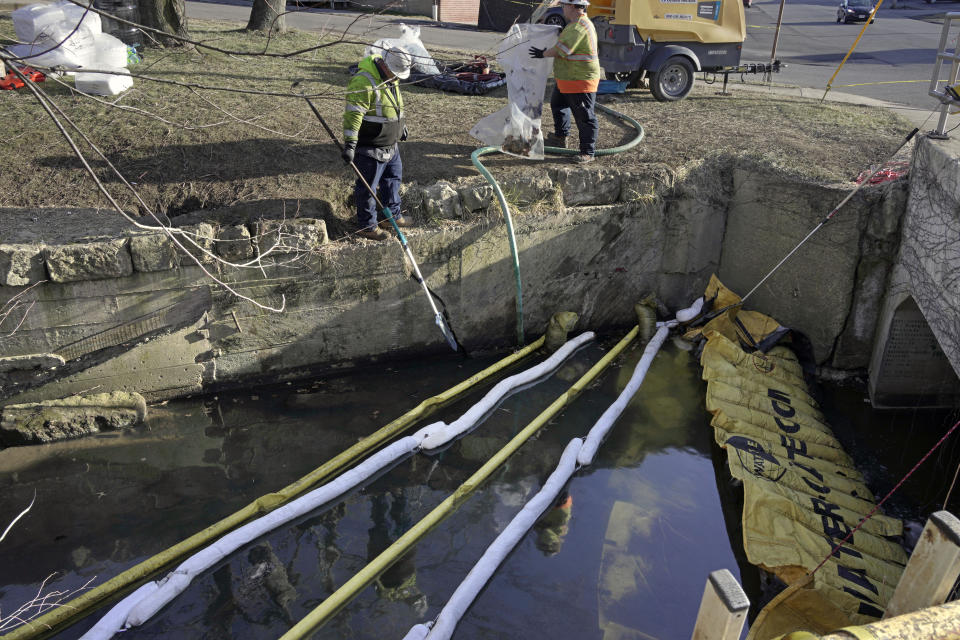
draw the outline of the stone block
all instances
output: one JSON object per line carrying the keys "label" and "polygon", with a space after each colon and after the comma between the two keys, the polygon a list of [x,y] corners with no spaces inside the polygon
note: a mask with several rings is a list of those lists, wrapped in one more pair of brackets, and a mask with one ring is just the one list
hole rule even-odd
{"label": "stone block", "polygon": [[116,391],[109,393],[102,393],[33,403],[10,405],[3,408],[0,424],[0,444],[7,446],[43,443],[81,436],[106,430],[113,430],[131,427],[142,422],[146,414],[146,402],[140,394]]}
{"label": "stone block", "polygon": [[139,272],[150,272],[170,270],[176,268],[179,263],[179,251],[170,237],[163,233],[153,233],[155,234],[137,235],[130,238],[130,248],[134,269]]}
{"label": "stone block", "polygon": [[42,245],[18,244],[0,244],[0,286],[24,286],[34,284],[46,278],[46,272],[44,268],[43,249]]}
{"label": "stone block", "polygon": [[218,234],[216,247],[218,255],[230,262],[236,262],[247,261],[255,255],[254,247],[251,242],[251,235],[246,225],[232,225],[220,229]]}
{"label": "stone block", "polygon": [[133,264],[128,247],[129,241],[124,238],[113,240],[88,242],[48,247],[44,250],[46,266],[51,280],[59,283],[114,278],[128,276],[133,272]]}
{"label": "stone block", "polygon": [[462,219],[463,211],[459,194],[450,183],[442,181],[422,189],[423,199],[423,209],[425,216],[429,219]]}
{"label": "stone block", "polygon": [[554,190],[554,182],[548,174],[529,174],[506,176],[498,181],[508,203],[520,206],[528,206],[550,198]]}
{"label": "stone block", "polygon": [[[213,256],[217,229],[211,223],[200,223],[193,225],[187,225],[179,228],[183,231],[179,239],[189,254],[202,264],[213,264],[217,259]],[[181,261],[183,265],[191,265],[195,264],[193,260],[184,257]]]}
{"label": "stone block", "polygon": [[329,242],[326,224],[323,220],[304,218],[296,218],[284,221],[274,220],[260,220],[255,227],[257,235],[256,241],[261,254],[265,253],[270,250],[275,254],[284,254],[315,251],[321,246]]}
{"label": "stone block", "polygon": [[494,197],[494,189],[488,184],[485,183],[481,184],[473,184],[461,186],[458,190],[462,204],[465,210],[471,212],[486,210],[492,204]]}
{"label": "stone block", "polygon": [[563,201],[566,206],[597,205],[613,204],[620,197],[621,187],[621,176],[619,171],[602,168],[561,168],[554,171],[554,178],[563,195]]}

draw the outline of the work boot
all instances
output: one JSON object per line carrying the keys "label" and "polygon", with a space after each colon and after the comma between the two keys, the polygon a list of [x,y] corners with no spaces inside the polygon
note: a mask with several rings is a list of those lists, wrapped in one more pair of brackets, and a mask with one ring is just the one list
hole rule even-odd
{"label": "work boot", "polygon": [[[394,216],[394,220],[399,228],[410,228],[415,226],[413,222],[410,218],[402,216]],[[393,227],[389,220],[381,220],[379,223],[380,228],[390,231],[392,231]]]}
{"label": "work boot", "polygon": [[578,164],[584,164],[588,163],[593,162],[595,158],[593,155],[585,154],[581,154],[575,158],[575,162]]}
{"label": "work boot", "polygon": [[370,228],[362,229],[357,232],[357,235],[363,238],[376,241],[384,241],[389,239],[390,235],[385,231],[376,227],[372,227]]}
{"label": "work boot", "polygon": [[549,134],[544,141],[545,146],[565,149],[567,146],[567,140],[566,136],[559,136],[555,134]]}

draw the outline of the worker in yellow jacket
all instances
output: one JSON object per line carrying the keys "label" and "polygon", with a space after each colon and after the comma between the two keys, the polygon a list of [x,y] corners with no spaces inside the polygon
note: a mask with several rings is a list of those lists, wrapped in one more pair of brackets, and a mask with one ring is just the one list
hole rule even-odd
{"label": "worker in yellow jacket", "polygon": [[[409,77],[412,64],[411,54],[395,46],[382,54],[373,54],[363,59],[348,84],[343,122],[344,147],[341,158],[348,164],[353,163],[384,205],[389,208],[399,227],[411,227],[413,222],[400,215],[400,187],[402,180],[402,166],[398,143],[407,139],[402,100],[398,81]],[[378,228],[376,200],[358,177],[355,186],[355,195],[360,236],[374,240],[387,240],[390,236],[384,229],[390,229],[389,221],[383,220]]]}
{"label": "worker in yellow jacket", "polygon": [[547,146],[566,148],[566,139],[569,132],[571,114],[578,125],[580,155],[576,161],[580,163],[592,162],[594,156],[598,132],[598,124],[595,113],[596,94],[602,72],[599,64],[596,28],[586,14],[588,0],[559,0],[567,23],[560,35],[557,45],[548,49],[530,47],[530,55],[534,58],[555,57],[554,72],[556,84],[550,103],[555,125],[555,133],[546,139]]}

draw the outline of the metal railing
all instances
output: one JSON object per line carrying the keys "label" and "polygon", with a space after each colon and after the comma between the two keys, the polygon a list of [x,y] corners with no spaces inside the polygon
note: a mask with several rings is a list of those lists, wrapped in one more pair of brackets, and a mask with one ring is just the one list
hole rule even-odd
{"label": "metal railing", "polygon": [[[937,98],[942,104],[940,117],[936,129],[930,133],[930,137],[941,139],[949,138],[945,132],[946,122],[952,106],[960,106],[960,99],[950,94],[946,89],[957,86],[960,72],[960,33],[958,33],[957,41],[952,51],[948,52],[947,47],[952,21],[960,18],[960,13],[956,12],[945,13],[943,27],[928,94],[932,97]],[[949,77],[946,81],[941,80],[942,66],[948,60],[951,64],[951,69]]]}

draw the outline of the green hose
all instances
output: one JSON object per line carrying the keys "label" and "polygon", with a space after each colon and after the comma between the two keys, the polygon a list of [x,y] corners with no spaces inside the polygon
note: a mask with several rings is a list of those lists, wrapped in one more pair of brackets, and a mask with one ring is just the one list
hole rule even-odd
{"label": "green hose", "polygon": [[[479,160],[480,156],[496,152],[501,152],[501,148],[488,146],[480,148],[474,151],[471,156],[472,163],[492,187],[503,212],[506,223],[508,239],[513,261],[513,267],[516,285],[516,326],[518,346],[522,346],[524,342],[524,334],[521,278],[518,254],[513,223],[508,204],[498,183],[489,171]],[[596,150],[595,156],[603,156],[617,154],[633,148],[641,142],[645,134],[643,127],[634,119],[601,104],[596,104],[597,108],[611,115],[627,122],[637,130],[637,134],[635,138],[624,144],[613,148]],[[545,153],[560,155],[579,155],[579,150],[551,147],[544,147]]]}

